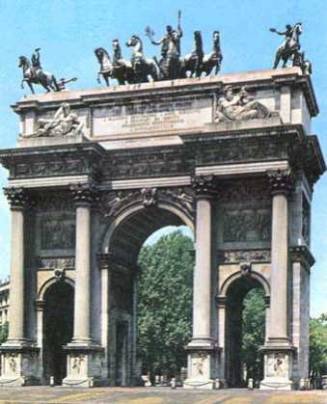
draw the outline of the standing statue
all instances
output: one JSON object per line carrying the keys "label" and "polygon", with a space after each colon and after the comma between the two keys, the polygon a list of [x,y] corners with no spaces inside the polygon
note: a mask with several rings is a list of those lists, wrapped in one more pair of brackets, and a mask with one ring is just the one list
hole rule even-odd
{"label": "standing statue", "polygon": [[100,83],[100,77],[102,76],[107,86],[111,85],[110,84],[110,79],[113,78],[117,80],[120,85],[128,83],[135,83],[135,76],[134,71],[130,62],[122,58],[122,55],[120,45],[118,39],[114,39],[112,42],[113,50],[113,60],[112,62],[108,52],[103,47],[97,48],[94,51],[100,65],[100,70],[98,73],[97,81]]}
{"label": "standing statue", "polygon": [[35,92],[32,84],[38,84],[44,87],[47,92],[54,91],[60,91],[60,88],[58,84],[54,75],[46,72],[42,70],[40,59],[40,48],[37,48],[33,54],[30,62],[28,58],[24,56],[19,56],[19,62],[18,67],[22,68],[23,72],[23,79],[21,83],[21,87],[24,88],[24,82],[27,83],[33,95]]}
{"label": "standing statue", "polygon": [[132,35],[125,45],[128,47],[132,47],[133,51],[131,62],[135,77],[135,82],[139,83],[151,81],[158,81],[160,73],[159,68],[155,60],[151,59],[145,58],[143,50],[143,44],[141,39],[136,35]]}
{"label": "standing statue", "polygon": [[180,77],[180,71],[181,65],[180,61],[181,49],[181,37],[183,36],[183,32],[181,28],[181,12],[179,9],[178,14],[178,20],[177,29],[175,30],[169,25],[166,26],[166,33],[159,41],[155,41],[154,38],[155,32],[148,26],[145,31],[150,40],[153,45],[161,46],[161,58],[159,62],[159,66],[162,78],[163,79],[175,79]]}
{"label": "standing statue", "polygon": [[300,50],[301,46],[299,40],[299,38],[303,30],[302,27],[302,23],[298,22],[292,27],[290,24],[286,25],[286,30],[282,32],[278,31],[274,28],[270,28],[270,31],[285,37],[285,39],[278,49],[277,49],[274,63],[273,68],[276,69],[281,59],[284,61],[282,67],[285,68],[289,59],[294,57],[295,54]]}

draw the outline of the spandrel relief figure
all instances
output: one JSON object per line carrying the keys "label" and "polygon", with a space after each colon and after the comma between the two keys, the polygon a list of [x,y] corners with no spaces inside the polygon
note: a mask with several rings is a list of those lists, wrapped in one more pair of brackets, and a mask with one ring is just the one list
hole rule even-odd
{"label": "spandrel relief figure", "polygon": [[71,111],[71,106],[67,103],[63,103],[57,111],[52,119],[46,119],[42,118],[38,120],[38,129],[34,133],[30,135],[24,137],[55,137],[74,136],[82,134],[83,124],[79,120],[77,114]]}
{"label": "spandrel relief figure", "polygon": [[216,122],[229,121],[235,121],[257,119],[267,118],[272,116],[272,114],[268,109],[268,108],[258,101],[255,100],[253,96],[250,95],[245,87],[243,87],[237,91],[234,91],[232,87],[228,86],[223,90],[223,94],[218,98],[215,120]]}

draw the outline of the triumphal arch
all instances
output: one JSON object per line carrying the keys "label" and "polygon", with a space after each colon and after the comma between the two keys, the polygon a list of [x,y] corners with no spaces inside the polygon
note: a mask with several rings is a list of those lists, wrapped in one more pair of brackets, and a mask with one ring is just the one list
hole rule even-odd
{"label": "triumphal arch", "polygon": [[0,385],[20,385],[49,382],[51,376],[59,383],[67,386],[132,385],[136,382],[136,335],[137,255],[145,239],[154,231],[164,226],[185,224],[194,230],[196,263],[194,268],[193,337],[186,348],[188,355],[188,377],[184,385],[189,388],[213,388],[215,379],[219,379],[220,386],[237,386],[241,376],[240,352],[242,299],[252,287],[262,287],[266,301],[266,321],[265,342],[261,349],[264,360],[264,375],[260,388],[291,388],[303,383],[308,376],[308,337],[310,268],[315,261],[310,251],[310,221],[313,186],[325,169],[317,137],[311,131],[310,122],[319,112],[310,77],[298,67],[207,77],[189,78],[79,91],[68,91],[28,96],[13,106],[20,119],[20,134],[15,148],[0,151],[1,162],[9,171],[8,186],[4,189],[11,207],[12,235],[9,339],[1,347],[2,366]]}

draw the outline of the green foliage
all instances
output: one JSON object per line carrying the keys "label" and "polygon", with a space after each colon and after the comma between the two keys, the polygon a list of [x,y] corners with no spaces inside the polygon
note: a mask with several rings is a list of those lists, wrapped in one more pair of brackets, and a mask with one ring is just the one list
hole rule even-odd
{"label": "green foliage", "polygon": [[8,336],[8,332],[9,326],[8,322],[3,323],[5,324],[0,325],[0,344],[1,344],[7,340]]}
{"label": "green foliage", "polygon": [[265,310],[264,291],[260,288],[256,288],[249,291],[243,301],[244,307],[242,315],[242,327],[243,333],[242,340],[241,361],[246,365],[247,373],[247,378],[252,378],[259,381],[262,377],[262,357],[258,350],[259,347],[264,344],[265,332]]}
{"label": "green foliage", "polygon": [[310,373],[314,376],[320,375],[327,374],[327,314],[323,314],[318,318],[314,319],[310,319],[310,361],[309,365],[310,369]]}
{"label": "green foliage", "polygon": [[153,373],[166,372],[173,374],[182,366],[186,366],[186,359],[185,346],[191,338],[193,277],[194,259],[190,252],[193,248],[193,241],[188,237],[183,235],[180,230],[159,239],[155,244],[142,247],[138,261],[141,268],[138,301],[138,341],[139,355],[142,359],[144,371],[149,371]]}

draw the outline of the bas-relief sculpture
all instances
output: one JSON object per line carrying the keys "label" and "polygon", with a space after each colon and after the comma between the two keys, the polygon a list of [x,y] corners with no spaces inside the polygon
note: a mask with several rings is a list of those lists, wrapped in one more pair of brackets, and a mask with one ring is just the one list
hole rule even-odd
{"label": "bas-relief sculpture", "polygon": [[276,114],[269,111],[267,107],[258,101],[255,100],[253,96],[252,97],[244,86],[236,91],[235,92],[231,86],[226,86],[217,101],[217,105],[215,117],[215,122],[232,121],[236,121],[268,118],[272,116],[276,116]]}
{"label": "bas-relief sculpture", "polygon": [[72,112],[69,103],[63,103],[57,111],[52,119],[46,119],[42,118],[38,119],[37,124],[38,127],[35,132],[30,135],[23,135],[24,138],[51,137],[58,137],[73,136],[82,135],[83,131],[83,124],[79,121],[77,113]]}
{"label": "bas-relief sculpture", "polygon": [[75,245],[75,223],[74,219],[68,218],[64,216],[63,217],[51,218],[43,219],[41,223],[41,250],[67,249],[73,249]]}
{"label": "bas-relief sculpture", "polygon": [[225,242],[245,242],[268,241],[270,240],[271,224],[270,212],[259,209],[257,210],[244,210],[225,211],[224,217],[223,240]]}

